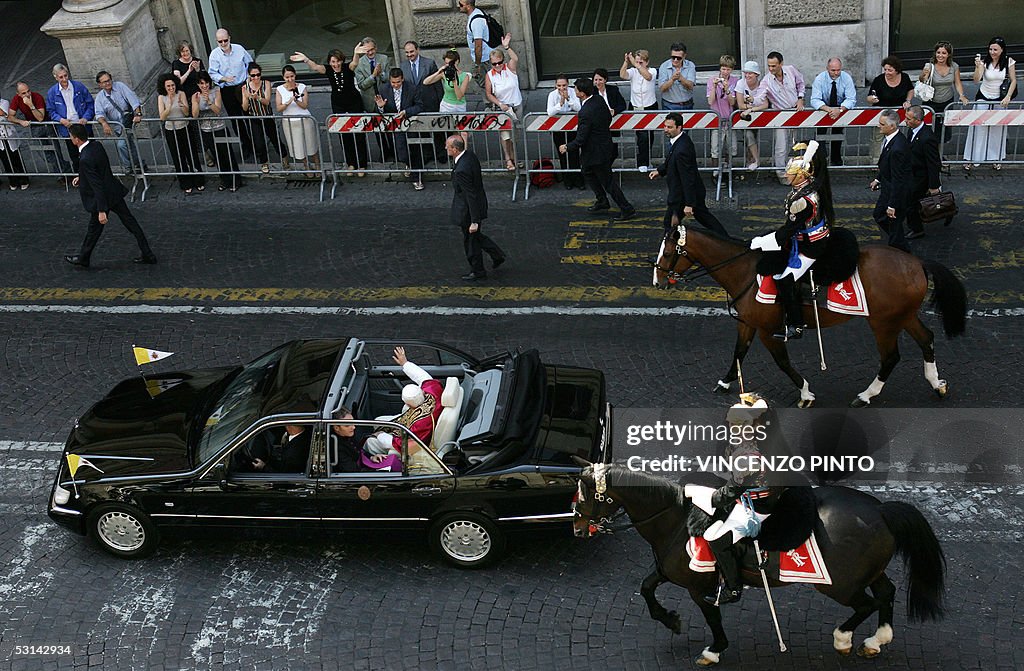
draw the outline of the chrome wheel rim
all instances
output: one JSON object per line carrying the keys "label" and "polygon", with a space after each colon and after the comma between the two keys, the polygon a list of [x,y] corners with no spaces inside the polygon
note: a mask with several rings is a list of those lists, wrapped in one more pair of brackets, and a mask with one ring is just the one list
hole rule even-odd
{"label": "chrome wheel rim", "polygon": [[110,511],[102,515],[97,524],[97,530],[101,539],[109,546],[120,551],[130,552],[141,548],[145,541],[145,530],[140,521],[133,515],[119,511]]}
{"label": "chrome wheel rim", "polygon": [[486,529],[478,523],[467,520],[458,520],[451,522],[444,527],[441,533],[441,546],[447,555],[460,562],[472,562],[483,558],[491,551],[491,538]]}

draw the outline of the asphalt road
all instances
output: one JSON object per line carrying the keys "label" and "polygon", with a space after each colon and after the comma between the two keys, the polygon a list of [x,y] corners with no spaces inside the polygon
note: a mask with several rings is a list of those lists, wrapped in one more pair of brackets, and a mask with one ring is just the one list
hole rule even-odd
{"label": "asphalt road", "polygon": [[[234,196],[211,193],[185,200],[167,186],[135,209],[161,262],[152,267],[133,266],[133,242],[116,223],[104,234],[89,272],[69,267],[59,257],[76,249],[85,219],[73,194],[39,182],[26,192],[0,193],[6,211],[22,212],[0,229],[0,330],[3,346],[0,394],[0,610],[0,660],[9,668],[505,668],[680,668],[708,642],[702,620],[681,589],[663,586],[658,595],[684,618],[681,638],[649,619],[637,590],[652,561],[645,542],[630,533],[588,541],[550,536],[516,543],[498,567],[464,573],[442,566],[416,538],[290,539],[225,538],[174,540],[144,562],[120,562],[56,528],[44,513],[59,446],[75,418],[122,377],[137,374],[129,353],[132,343],[176,353],[161,370],[243,362],[289,338],[366,334],[440,340],[479,356],[519,346],[539,348],[547,361],[600,368],[607,373],[609,400],[619,408],[726,408],[732,399],[708,393],[728,365],[734,330],[717,287],[707,283],[660,293],[647,287],[650,260],[660,240],[660,190],[628,176],[624,187],[645,217],[617,226],[587,214],[581,193],[554,189],[511,204],[506,182],[488,181],[493,201],[490,233],[509,253],[509,262],[479,286],[464,285],[459,235],[447,222],[448,186],[437,180],[417,194],[406,184],[346,183],[333,203],[319,204],[311,189],[277,183],[251,184]],[[726,617],[732,645],[722,662],[725,668],[1023,668],[1024,656],[1014,644],[1024,621],[1019,587],[1024,497],[1018,461],[967,476],[955,469],[917,472],[913,482],[869,485],[876,497],[909,501],[920,507],[936,529],[949,561],[948,617],[941,623],[907,624],[902,568],[891,566],[899,588],[895,640],[877,660],[841,659],[831,649],[831,629],[848,614],[803,586],[775,594],[791,653],[779,656],[761,593],[751,592]],[[903,361],[875,404],[910,411],[1017,408],[1024,305],[1021,293],[1024,207],[1014,196],[1019,176],[1009,169],[1000,176],[948,179],[961,202],[961,215],[950,229],[932,225],[914,249],[953,268],[969,289],[971,314],[964,338],[937,341],[938,372],[951,383],[948,398],[938,402],[925,381],[917,349],[905,341]],[[876,353],[863,323],[825,333],[829,371],[819,372],[814,341],[795,342],[792,354],[825,409],[842,407],[875,376]],[[729,230],[747,238],[774,223],[785,190],[769,182],[737,184],[737,200],[714,207]],[[836,194],[844,220],[864,242],[873,237],[865,174],[841,176]],[[743,371],[748,384],[780,406],[793,405],[798,396],[761,348],[754,348]],[[70,654],[48,657],[14,655],[15,645],[71,645]],[[948,442],[986,440],[966,423]],[[873,624],[859,630],[856,642],[873,633]]]}

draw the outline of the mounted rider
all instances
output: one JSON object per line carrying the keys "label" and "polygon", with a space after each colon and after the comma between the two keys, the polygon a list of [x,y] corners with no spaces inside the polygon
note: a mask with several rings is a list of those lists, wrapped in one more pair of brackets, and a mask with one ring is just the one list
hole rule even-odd
{"label": "mounted rider", "polygon": [[800,338],[805,327],[802,305],[796,283],[826,251],[830,229],[835,224],[835,219],[826,158],[816,141],[795,145],[794,150],[803,153],[792,158],[787,165],[786,174],[792,188],[785,201],[786,222],[775,232],[756,237],[750,242],[750,249],[773,253],[776,258],[767,260],[777,268],[785,264],[782,270],[772,275],[776,281],[778,298],[784,306],[785,327],[773,337],[785,340]]}
{"label": "mounted rider", "polygon": [[[730,432],[742,436],[742,440],[729,444],[725,456],[732,457],[734,466],[729,482],[711,493],[710,506],[716,510],[715,521],[702,535],[714,553],[718,570],[723,580],[716,592],[705,596],[705,601],[714,605],[736,602],[741,598],[743,586],[740,571],[741,554],[735,544],[744,538],[757,536],[760,524],[772,511],[784,487],[767,487],[767,474],[759,462],[764,446],[758,435],[767,437],[769,407],[766,401],[755,394],[744,393],[740,395],[741,401],[731,407],[727,415],[727,420],[731,426]],[[687,495],[697,494],[687,486]]]}

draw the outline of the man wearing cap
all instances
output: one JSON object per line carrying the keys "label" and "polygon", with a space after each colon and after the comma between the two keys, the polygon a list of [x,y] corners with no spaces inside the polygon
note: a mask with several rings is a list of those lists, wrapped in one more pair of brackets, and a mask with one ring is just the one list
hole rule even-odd
{"label": "man wearing cap", "polygon": [[[407,359],[404,347],[395,347],[393,359],[414,384],[404,385],[402,392],[402,399],[406,407],[402,413],[390,420],[405,427],[422,441],[424,445],[430,445],[436,422],[442,410],[441,397],[443,390],[442,384],[417,365]],[[389,455],[399,455],[406,433],[398,428],[386,427],[367,438],[364,448],[373,463],[379,464],[385,461]],[[408,447],[410,454],[418,450],[418,448],[411,440]]]}
{"label": "man wearing cap", "polygon": [[[759,80],[761,73],[759,64],[754,60],[749,60],[744,63],[742,70],[743,76],[734,88],[737,107],[742,112],[764,102],[763,93],[760,88]],[[759,164],[759,153],[758,136],[756,132],[751,130],[745,130],[744,134],[747,156],[747,170],[756,170]]]}
{"label": "man wearing cap", "polygon": [[[856,88],[851,75],[842,69],[842,61],[835,57],[828,60],[826,70],[818,74],[812,85],[810,104],[813,109],[827,113],[832,120],[838,119],[843,113],[856,106]],[[843,130],[839,128],[819,128],[816,133],[820,136],[829,136],[829,146],[828,157],[830,166],[843,166],[842,141]]]}

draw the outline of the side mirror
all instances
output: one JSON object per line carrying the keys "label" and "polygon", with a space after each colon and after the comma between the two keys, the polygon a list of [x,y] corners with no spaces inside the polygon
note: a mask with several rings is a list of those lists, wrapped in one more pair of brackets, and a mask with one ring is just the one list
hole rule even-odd
{"label": "side mirror", "polygon": [[237,486],[229,482],[227,478],[228,470],[225,463],[221,462],[215,466],[212,472],[213,477],[217,480],[220,488],[225,491],[237,488]]}

